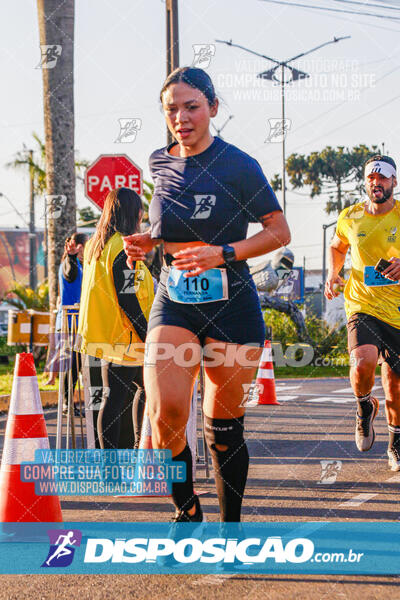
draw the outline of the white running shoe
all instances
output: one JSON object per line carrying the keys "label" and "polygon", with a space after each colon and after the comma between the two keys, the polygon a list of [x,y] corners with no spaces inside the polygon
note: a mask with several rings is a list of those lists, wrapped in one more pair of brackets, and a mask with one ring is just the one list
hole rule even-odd
{"label": "white running shoe", "polygon": [[371,395],[370,401],[372,405],[372,412],[367,416],[362,417],[356,413],[356,418],[355,439],[358,450],[362,452],[369,451],[375,441],[375,434],[373,424],[373,422],[378,413],[379,407],[379,400]]}
{"label": "white running shoe", "polygon": [[392,471],[400,471],[400,454],[399,449],[395,446],[388,448],[387,452],[389,461],[389,467],[390,467]]}

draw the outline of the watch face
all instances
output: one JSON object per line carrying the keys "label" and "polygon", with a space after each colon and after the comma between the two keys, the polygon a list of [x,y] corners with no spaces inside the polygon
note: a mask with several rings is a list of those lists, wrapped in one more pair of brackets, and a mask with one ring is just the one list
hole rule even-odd
{"label": "watch face", "polygon": [[226,263],[227,262],[233,262],[235,259],[235,251],[233,247],[229,246],[225,246],[223,250],[223,257]]}

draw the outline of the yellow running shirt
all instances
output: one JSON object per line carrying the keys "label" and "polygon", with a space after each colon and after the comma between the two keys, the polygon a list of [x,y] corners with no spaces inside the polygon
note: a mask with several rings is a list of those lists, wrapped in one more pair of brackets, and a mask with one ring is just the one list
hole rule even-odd
{"label": "yellow running shirt", "polygon": [[352,266],[351,274],[344,291],[346,315],[348,319],[354,313],[361,312],[375,317],[395,327],[400,328],[400,284],[377,287],[369,287],[364,284],[364,266],[375,266],[380,258],[388,260],[392,257],[400,257],[400,202],[395,200],[395,205],[392,210],[382,215],[372,215],[366,212],[364,202],[348,207],[340,213],[337,223],[336,234],[343,243],[350,245]]}

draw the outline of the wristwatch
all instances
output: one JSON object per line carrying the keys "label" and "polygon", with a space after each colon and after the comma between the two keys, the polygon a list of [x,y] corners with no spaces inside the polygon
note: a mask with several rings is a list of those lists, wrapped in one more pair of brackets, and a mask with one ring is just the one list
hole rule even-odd
{"label": "wristwatch", "polygon": [[227,264],[232,263],[236,260],[235,248],[229,245],[223,245],[222,250],[223,258],[225,263]]}

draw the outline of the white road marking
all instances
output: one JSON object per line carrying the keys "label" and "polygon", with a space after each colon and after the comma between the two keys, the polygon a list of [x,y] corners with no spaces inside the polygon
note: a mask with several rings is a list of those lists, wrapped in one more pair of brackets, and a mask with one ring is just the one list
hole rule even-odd
{"label": "white road marking", "polygon": [[377,493],[362,493],[338,505],[340,506],[353,507],[357,507],[378,495]]}
{"label": "white road marking", "polygon": [[310,403],[321,403],[328,402],[337,404],[341,404],[354,403],[354,398],[350,398],[348,399],[342,398],[338,399],[331,397],[322,397],[320,398],[308,399],[304,401]]}
{"label": "white road marking", "polygon": [[[337,394],[342,393],[349,394],[353,394],[353,391],[351,387],[352,386],[348,387],[347,387],[336,390],[332,390],[332,392],[330,393]],[[383,391],[381,384],[376,384],[372,389],[372,391],[382,390]]]}
{"label": "white road marking", "polygon": [[[379,495],[379,493],[362,493],[356,496],[355,496],[349,500],[343,502],[338,506],[353,507],[357,507],[375,497]],[[397,474],[387,479],[382,483],[400,483],[400,473]]]}
{"label": "white road marking", "polygon": [[190,584],[195,586],[204,585],[218,585],[222,584],[224,580],[229,579],[234,577],[234,575],[228,574],[222,574],[214,575],[210,574],[212,575],[205,575],[198,579],[197,579]]}
{"label": "white road marking", "polygon": [[288,386],[280,384],[276,384],[276,390],[279,391],[291,391],[297,389],[301,387],[300,385],[296,385],[294,386],[290,385]]}

